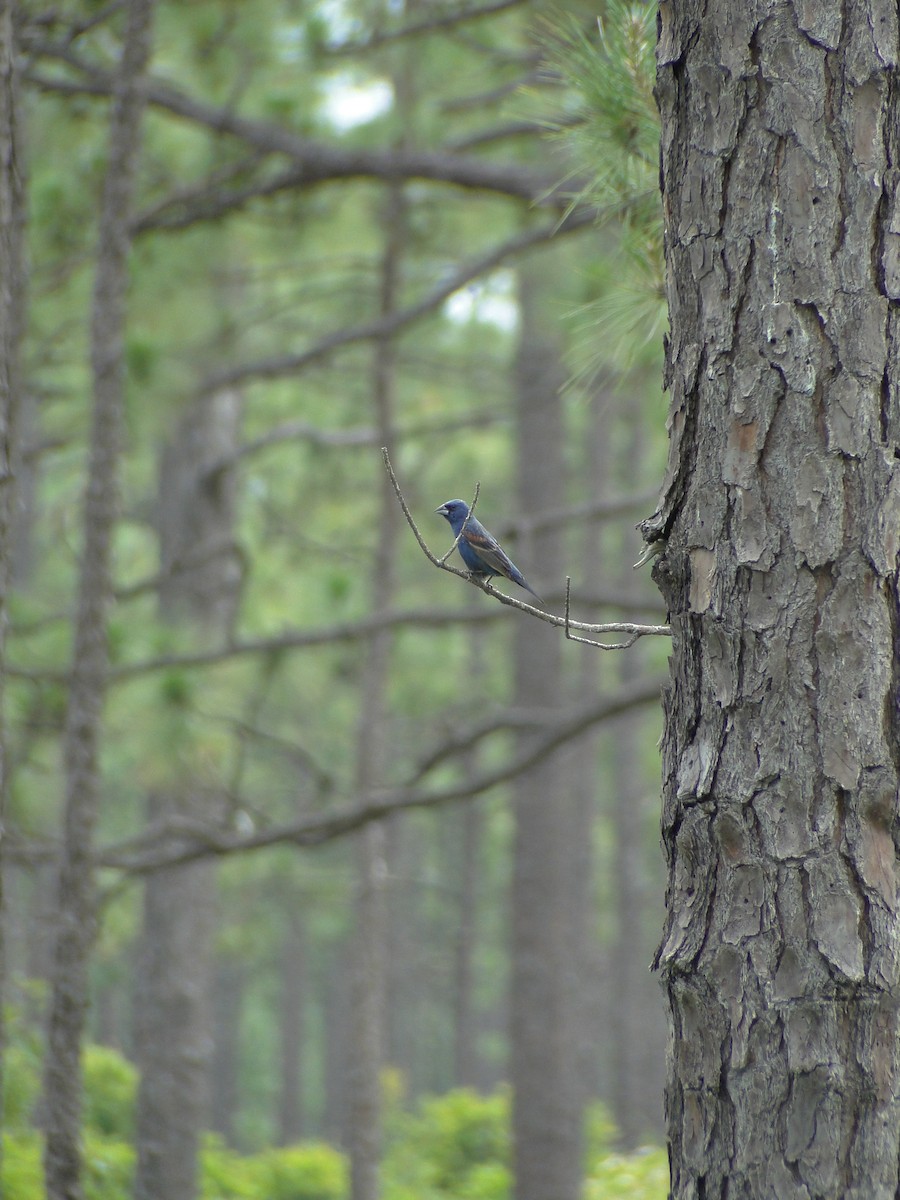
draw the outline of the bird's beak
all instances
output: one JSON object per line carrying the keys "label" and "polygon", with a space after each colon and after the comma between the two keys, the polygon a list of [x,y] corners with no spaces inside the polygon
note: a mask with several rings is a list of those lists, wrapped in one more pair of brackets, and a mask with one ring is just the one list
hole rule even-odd
{"label": "bird's beak", "polygon": [[436,514],[447,516],[447,508],[445,504],[439,507],[435,510],[434,510]]}

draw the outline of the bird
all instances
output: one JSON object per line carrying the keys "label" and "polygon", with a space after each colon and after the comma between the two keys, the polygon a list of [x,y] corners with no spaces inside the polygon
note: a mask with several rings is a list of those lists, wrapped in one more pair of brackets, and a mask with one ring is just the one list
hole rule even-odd
{"label": "bird", "polygon": [[529,592],[541,603],[543,602],[502,548],[494,536],[472,515],[466,502],[460,499],[452,499],[440,505],[434,512],[445,517],[458,540],[457,547],[462,558],[472,575],[485,577],[504,576]]}

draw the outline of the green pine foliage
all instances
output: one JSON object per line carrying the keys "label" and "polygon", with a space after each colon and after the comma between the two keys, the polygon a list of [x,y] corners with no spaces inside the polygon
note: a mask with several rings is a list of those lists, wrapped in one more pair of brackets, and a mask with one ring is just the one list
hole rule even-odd
{"label": "green pine foliage", "polygon": [[656,5],[634,0],[608,0],[592,29],[569,13],[543,21],[549,55],[567,84],[572,99],[556,131],[569,148],[579,171],[572,176],[573,204],[590,203],[597,209],[599,222],[612,227],[608,254],[598,257],[586,286],[589,296],[570,316],[580,344],[573,355],[574,381],[584,382],[612,364],[624,369],[657,350],[665,322],[664,267],[658,173],[659,118],[654,98]]}

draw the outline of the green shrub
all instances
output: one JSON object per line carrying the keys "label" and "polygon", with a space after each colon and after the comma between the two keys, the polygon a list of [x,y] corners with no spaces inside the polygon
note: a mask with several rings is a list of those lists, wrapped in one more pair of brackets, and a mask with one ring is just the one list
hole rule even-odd
{"label": "green shrub", "polygon": [[589,1169],[584,1191],[584,1200],[665,1200],[669,1193],[669,1171],[666,1151],[660,1148],[648,1148],[629,1155],[609,1153],[598,1158]]}
{"label": "green shrub", "polygon": [[84,1188],[85,1200],[123,1200],[132,1194],[135,1160],[134,1148],[129,1144],[89,1132],[85,1140],[83,1164],[84,1168]]}
{"label": "green shrub", "polygon": [[17,1042],[8,1044],[5,1052],[4,1065],[4,1125],[7,1130],[28,1130],[31,1126],[41,1086],[39,1053],[28,1045]]}
{"label": "green shrub", "polygon": [[509,1099],[505,1090],[488,1097],[467,1089],[457,1089],[442,1096],[423,1099],[416,1112],[396,1114],[391,1121],[391,1136],[384,1166],[386,1200],[430,1200],[450,1195],[456,1200],[501,1200],[509,1194]]}
{"label": "green shrub", "polygon": [[106,1046],[90,1044],[85,1047],[82,1060],[83,1064],[85,1092],[85,1117],[87,1128],[107,1137],[130,1140],[133,1134],[138,1075],[136,1068],[118,1052]]}
{"label": "green shrub", "polygon": [[42,1150],[41,1140],[36,1133],[4,1133],[3,1139],[2,1184],[2,1196],[17,1200],[43,1200],[44,1190],[41,1156]]}
{"label": "green shrub", "polygon": [[261,1179],[261,1165],[258,1157],[244,1157],[229,1149],[218,1135],[206,1134],[200,1157],[200,1195],[203,1200],[260,1200],[265,1194]]}
{"label": "green shrub", "polygon": [[343,1200],[348,1191],[348,1174],[346,1160],[340,1152],[328,1144],[311,1142],[266,1151],[259,1156],[263,1189],[261,1194],[268,1200]]}

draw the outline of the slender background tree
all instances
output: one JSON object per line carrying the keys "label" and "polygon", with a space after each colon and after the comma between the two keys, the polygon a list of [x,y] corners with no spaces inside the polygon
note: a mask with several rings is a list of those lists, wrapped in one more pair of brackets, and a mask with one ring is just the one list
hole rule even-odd
{"label": "slender background tree", "polygon": [[45,1172],[49,1200],[76,1200],[81,1194],[80,1126],[82,1101],[81,1046],[87,1006],[89,960],[96,927],[96,905],[92,865],[93,839],[101,805],[98,757],[108,667],[107,616],[112,587],[111,546],[118,509],[120,438],[124,392],[125,297],[131,212],[144,103],[142,83],[150,52],[154,0],[131,0],[111,115],[108,154],[101,202],[97,262],[92,301],[90,338],[93,399],[83,523],[83,543],[63,744],[65,790],[47,1045],[44,1067]]}

